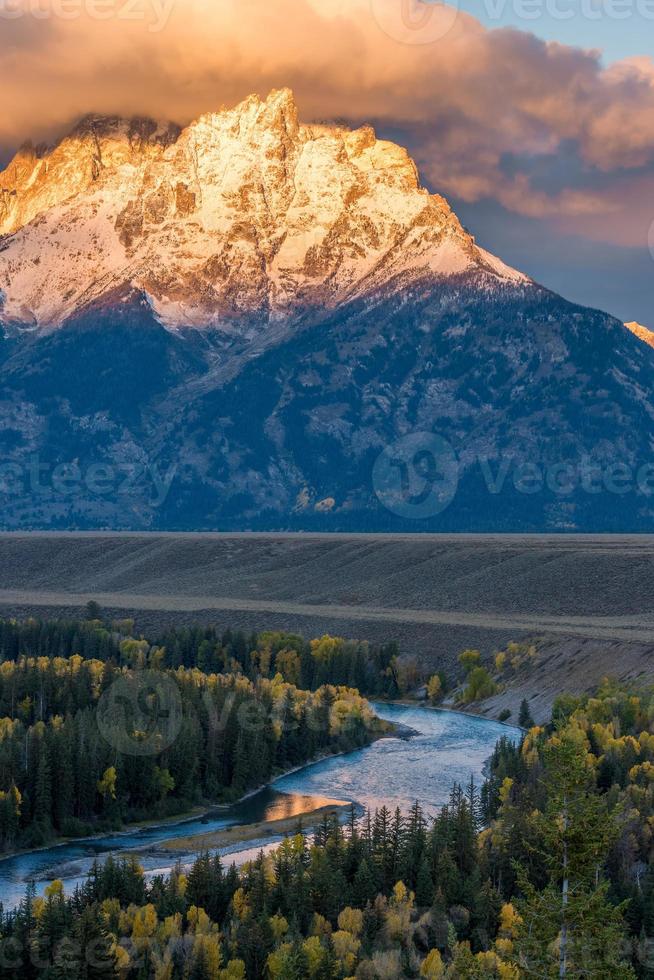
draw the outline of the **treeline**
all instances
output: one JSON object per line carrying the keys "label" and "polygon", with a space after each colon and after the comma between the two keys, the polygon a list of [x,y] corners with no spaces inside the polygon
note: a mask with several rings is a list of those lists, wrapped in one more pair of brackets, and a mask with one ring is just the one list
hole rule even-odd
{"label": "treeline", "polygon": [[124,821],[165,816],[204,801],[231,801],[279,773],[324,753],[348,750],[365,745],[381,729],[368,703],[352,689],[323,684],[316,692],[303,691],[279,677],[250,679],[238,674],[206,674],[195,668],[161,669],[159,648],[148,648],[147,658],[135,668],[79,657],[21,657],[0,664],[0,849],[35,846],[58,834],[75,835],[119,827]]}
{"label": "treeline", "polygon": [[203,670],[238,671],[251,678],[273,676],[278,673],[287,681],[307,690],[315,690],[324,684],[344,685],[355,688],[367,696],[392,698],[404,694],[418,683],[422,675],[415,662],[400,662],[398,644],[393,642],[377,646],[364,641],[349,640],[328,635],[308,641],[298,635],[282,632],[266,631],[249,635],[228,630],[220,634],[212,627],[187,628],[167,631],[156,643],[166,650],[166,660],[171,666],[194,664]]}
{"label": "treeline", "polygon": [[39,657],[68,657],[75,653],[86,659],[118,660],[121,637],[133,629],[133,623],[127,620],[108,628],[99,620],[48,620],[28,619],[23,621],[0,619],[0,663],[6,660],[17,660],[20,656]]}
{"label": "treeline", "polygon": [[207,673],[241,673],[252,680],[261,677],[273,677],[278,673],[287,681],[303,689],[314,691],[325,684],[354,687],[367,696],[392,698],[403,695],[418,685],[423,678],[421,669],[415,661],[400,661],[398,645],[393,642],[380,645],[328,636],[311,640],[290,633],[267,631],[249,634],[229,629],[222,631],[213,626],[173,628],[150,640],[134,636],[134,623],[130,619],[105,624],[99,607],[91,602],[87,620],[78,621],[0,620],[0,662],[26,657],[68,657],[78,654],[84,659],[136,666],[149,656],[152,648],[159,650],[159,665],[170,669],[196,667]]}
{"label": "treeline", "polygon": [[644,784],[644,757],[651,753],[647,701],[608,690],[592,701],[558,703],[558,728],[533,729],[519,747],[503,740],[493,757],[491,778],[484,790],[454,788],[449,802],[434,819],[427,819],[417,803],[406,816],[383,809],[358,821],[353,811],[345,827],[327,816],[310,842],[300,833],[239,870],[224,868],[218,856],[202,855],[186,875],[180,867],[147,883],[133,858],[94,866],[85,885],[67,899],[56,882],[42,900],[29,891],[20,909],[4,916],[0,977],[121,977],[127,980],[399,980],[413,978],[457,980],[520,980],[533,977],[643,978],[652,976],[651,933],[654,886],[650,863],[651,780]]}

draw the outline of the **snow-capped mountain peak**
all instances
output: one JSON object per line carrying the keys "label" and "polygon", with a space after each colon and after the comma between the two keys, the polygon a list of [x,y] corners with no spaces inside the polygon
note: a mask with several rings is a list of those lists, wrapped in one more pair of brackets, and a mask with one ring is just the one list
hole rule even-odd
{"label": "snow-capped mountain peak", "polygon": [[416,166],[401,146],[378,139],[370,126],[352,131],[337,125],[301,125],[292,92],[282,88],[262,100],[254,94],[235,108],[201,116],[184,129],[148,120],[88,116],[52,149],[24,146],[0,177],[0,280],[2,321],[24,328],[56,327],[84,306],[122,290],[137,290],[146,298],[160,322],[173,329],[195,326],[239,332],[244,320],[291,320],[294,314],[316,306],[329,309],[357,296],[407,285],[418,280],[475,272],[491,282],[527,280],[478,247],[444,200],[421,187]]}
{"label": "snow-capped mountain peak", "polygon": [[642,341],[652,347],[654,347],[654,331],[643,325],[635,321],[625,323],[625,327]]}

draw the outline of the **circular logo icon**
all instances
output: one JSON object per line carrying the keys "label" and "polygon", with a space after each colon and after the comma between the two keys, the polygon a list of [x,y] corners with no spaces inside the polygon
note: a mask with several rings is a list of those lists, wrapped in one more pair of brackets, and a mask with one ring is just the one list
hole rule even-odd
{"label": "circular logo icon", "polygon": [[404,437],[385,449],[377,459],[373,471],[373,484],[376,495],[384,507],[398,516],[415,520],[423,520],[434,516],[444,511],[452,501],[457,491],[459,478],[459,464],[453,448],[446,440],[435,434],[426,432],[418,432]]}
{"label": "circular logo icon", "polygon": [[444,38],[453,29],[459,14],[457,0],[447,4],[437,0],[370,0],[372,13],[376,22],[383,32],[394,40],[407,45],[422,45],[431,44]]}
{"label": "circular logo icon", "polygon": [[167,674],[152,670],[137,670],[121,676],[104,692],[99,701],[97,713],[98,726],[104,739],[122,753],[135,756],[148,756],[157,755],[173,744],[180,732],[182,723],[182,702],[178,686]]}

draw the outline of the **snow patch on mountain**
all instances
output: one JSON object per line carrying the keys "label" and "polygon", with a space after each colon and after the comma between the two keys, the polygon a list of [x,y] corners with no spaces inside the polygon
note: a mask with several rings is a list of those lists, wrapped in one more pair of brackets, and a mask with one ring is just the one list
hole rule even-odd
{"label": "snow patch on mountain", "polygon": [[264,100],[252,95],[234,109],[204,115],[181,131],[172,124],[89,116],[53,149],[24,147],[0,177],[0,283],[4,296],[3,319],[24,328],[52,329],[92,302],[117,290],[134,289],[146,296],[158,320],[171,329],[212,327],[230,334],[252,329],[253,316],[265,325],[304,315],[308,309],[330,309],[372,291],[406,289],[412,282],[472,273],[491,283],[528,283],[528,279],[476,245],[443,198],[421,187],[416,166],[403,147],[379,139],[368,125],[354,132],[341,126],[301,125],[291,91],[274,91]]}
{"label": "snow patch on mountain", "polygon": [[654,347],[654,331],[642,325],[635,321],[625,323],[625,327],[642,341],[652,347]]}

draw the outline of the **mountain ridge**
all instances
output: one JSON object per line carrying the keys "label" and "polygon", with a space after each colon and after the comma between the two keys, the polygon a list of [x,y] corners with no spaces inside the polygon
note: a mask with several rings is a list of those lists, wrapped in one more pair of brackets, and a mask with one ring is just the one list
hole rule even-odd
{"label": "mountain ridge", "polygon": [[[608,314],[570,304],[480,248],[443,198],[421,187],[416,166],[403,148],[376,138],[373,129],[301,124],[291,92],[282,89],[180,127],[143,120],[88,117],[52,150],[26,148],[0,176],[0,449],[0,527],[15,528],[390,530],[649,530],[654,512],[649,484],[640,478],[654,448],[654,351]],[[610,474],[616,464],[626,469],[631,481],[624,493]],[[561,466],[574,474],[571,488],[556,485]],[[441,463],[456,469],[456,485],[448,487]],[[586,480],[588,464],[600,475]]]}
{"label": "mountain ridge", "polygon": [[[0,177],[0,234],[4,234],[0,276],[10,283],[4,294],[4,319],[38,329],[65,321],[81,305],[120,285],[141,289],[162,324],[173,329],[195,326],[224,330],[237,329],[238,319],[256,314],[270,320],[288,317],[308,305],[334,306],[402,276],[458,274],[473,266],[498,279],[526,279],[477,246],[443,199],[421,187],[416,166],[402,147],[377,139],[371,126],[352,131],[339,126],[301,126],[291,91],[274,91],[264,100],[251,96],[234,109],[203,115],[183,129],[146,120],[87,117],[48,154],[22,150]],[[50,284],[49,299],[42,296],[44,280]]]}
{"label": "mountain ridge", "polygon": [[654,347],[654,331],[647,327],[635,321],[625,323],[625,327],[632,333],[642,341],[652,347]]}

